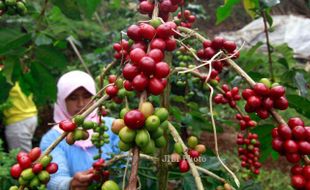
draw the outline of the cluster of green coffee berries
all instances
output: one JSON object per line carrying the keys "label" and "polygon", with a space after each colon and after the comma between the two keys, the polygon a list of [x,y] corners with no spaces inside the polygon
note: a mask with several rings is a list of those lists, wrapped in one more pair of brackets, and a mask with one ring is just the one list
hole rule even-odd
{"label": "cluster of green coffee berries", "polygon": [[108,128],[105,124],[104,120],[102,120],[102,124],[100,125],[99,125],[96,123],[95,123],[93,128],[94,132],[91,137],[91,140],[93,144],[94,144],[96,148],[100,148],[101,147],[105,144],[108,144],[110,142],[109,137],[110,136],[106,133],[104,132],[108,130]]}
{"label": "cluster of green coffee berries", "polygon": [[151,102],[143,102],[139,109],[131,110],[127,108],[122,109],[120,113],[120,118],[115,120],[112,125],[112,131],[120,137],[119,146],[120,150],[127,151],[131,149],[132,147],[137,146],[141,149],[143,153],[152,155],[156,150],[156,148],[161,148],[166,146],[167,142],[164,136],[164,132],[168,126],[168,122],[167,120],[169,115],[167,109],[163,108],[154,108]]}
{"label": "cluster of green coffee berries", "polygon": [[26,5],[26,0],[0,0],[0,16],[6,13],[6,14],[11,15],[17,15],[17,14],[21,16],[25,15],[28,11]]}
{"label": "cluster of green coffee berries", "polygon": [[[174,65],[177,67],[183,67],[192,68],[194,67],[193,62],[194,61],[192,57],[192,56],[189,55],[187,51],[181,48],[180,48],[181,50],[176,51],[177,62],[176,60],[174,63]],[[186,74],[180,74],[177,79],[176,84],[179,87],[184,87],[186,86],[188,82],[187,81],[188,77],[190,79],[194,79],[190,73]]]}

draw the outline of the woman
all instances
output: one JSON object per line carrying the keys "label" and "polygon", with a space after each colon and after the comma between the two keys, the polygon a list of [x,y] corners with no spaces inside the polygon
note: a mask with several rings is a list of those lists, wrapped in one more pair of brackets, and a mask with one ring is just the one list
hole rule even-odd
{"label": "woman", "polygon": [[[84,141],[78,141],[73,145],[68,145],[64,139],[51,153],[54,162],[58,164],[58,170],[56,174],[51,175],[51,179],[47,186],[49,190],[86,190],[88,185],[91,183],[93,174],[89,172],[94,161],[93,157],[99,152],[92,143],[91,143],[90,137]],[[57,101],[54,108],[54,121],[58,123],[63,120],[69,120],[83,108],[88,104],[92,96],[96,94],[95,82],[90,75],[80,71],[72,71],[63,75],[59,80],[57,84]],[[43,136],[40,145],[41,149],[44,150],[61,135],[62,131],[57,124],[48,133]],[[117,144],[119,140],[117,136],[112,133],[111,130],[106,131],[110,137],[110,143],[104,145],[102,149],[103,151],[102,158],[107,159],[108,157],[108,153],[114,153],[118,152]],[[85,119],[87,120],[98,121],[97,111],[95,110]],[[110,129],[113,119],[108,117],[102,118]],[[92,134],[92,129],[88,131]]]}
{"label": "woman", "polygon": [[18,81],[12,88],[9,93],[9,99],[12,105],[8,108],[3,111],[4,119],[6,127],[5,128],[5,135],[9,150],[19,148],[23,151],[28,152],[32,149],[32,139],[36,129],[37,125],[37,109],[35,104],[33,101],[33,97],[31,93],[28,97],[23,93]]}

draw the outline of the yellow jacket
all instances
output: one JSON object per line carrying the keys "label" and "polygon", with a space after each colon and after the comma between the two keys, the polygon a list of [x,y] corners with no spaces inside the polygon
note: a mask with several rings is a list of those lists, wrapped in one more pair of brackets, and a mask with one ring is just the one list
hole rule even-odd
{"label": "yellow jacket", "polygon": [[3,111],[4,117],[4,121],[6,125],[9,125],[36,115],[37,115],[37,109],[32,99],[32,94],[28,96],[25,95],[22,91],[20,87],[18,82],[16,82],[13,88],[10,90],[9,95],[9,100],[11,101],[12,105],[11,107]]}

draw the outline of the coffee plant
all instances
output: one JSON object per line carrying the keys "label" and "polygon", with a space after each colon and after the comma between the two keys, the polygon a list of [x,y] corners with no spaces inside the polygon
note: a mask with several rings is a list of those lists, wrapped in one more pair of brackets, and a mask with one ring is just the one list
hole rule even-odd
{"label": "coffee plant", "polygon": [[[202,189],[214,188],[228,190],[238,188],[242,185],[231,168],[221,158],[217,137],[218,123],[225,120],[216,116],[214,108],[225,109],[228,104],[235,116],[230,118],[240,126],[235,145],[241,163],[241,167],[251,172],[252,178],[259,174],[263,163],[261,158],[265,146],[271,147],[293,164],[290,171],[292,188],[305,190],[310,189],[309,167],[310,141],[310,128],[304,120],[297,116],[283,118],[278,112],[287,109],[291,106],[308,118],[310,109],[300,110],[298,100],[309,104],[308,99],[297,96],[287,95],[288,89],[275,81],[272,69],[270,77],[255,75],[237,64],[238,58],[242,63],[243,49],[234,42],[218,36],[210,40],[192,28],[197,18],[192,10],[187,9],[188,0],[139,0],[135,8],[141,15],[137,21],[130,13],[121,13],[132,17],[130,25],[124,30],[125,24],[116,29],[124,31],[114,34],[120,38],[113,42],[108,40],[110,50],[101,49],[98,56],[105,57],[103,51],[108,51],[112,62],[103,68],[96,79],[100,90],[92,100],[93,105],[89,109],[84,109],[70,120],[61,121],[58,125],[65,132],[43,152],[37,147],[32,149],[29,153],[19,152],[16,157],[17,162],[9,168],[12,178],[17,179],[18,185],[11,186],[9,190],[26,189],[45,189],[51,174],[57,172],[58,168],[57,164],[52,162],[51,152],[63,139],[71,146],[77,141],[88,139],[89,134],[87,130],[92,129],[91,139],[98,152],[94,159],[91,171],[93,175],[93,189],[116,190],[121,188],[112,173],[111,167],[121,160],[130,157],[132,162],[126,164],[126,170],[130,168],[129,179],[125,171],[122,185],[128,190],[147,188],[139,177],[147,174],[140,172],[148,166],[156,168],[151,175],[158,174],[156,178],[158,189],[167,189],[169,177],[189,179],[196,183],[189,188]],[[48,7],[47,0],[39,14],[33,40],[30,33],[9,30],[20,36],[0,48],[0,63],[5,64],[0,78],[4,89],[9,89],[12,81],[21,80],[26,92],[34,92],[37,103],[56,98],[48,96],[55,93],[55,87],[51,87],[47,93],[38,92],[36,88],[48,81],[54,82],[53,75],[59,74],[67,62],[63,51],[68,44],[61,38],[69,30],[57,31],[53,27],[49,28],[43,18]],[[46,16],[48,21],[53,24],[63,15],[71,19],[91,18],[100,1],[93,2],[94,6],[86,8],[87,1],[75,1],[75,5],[65,2],[53,1],[54,8]],[[109,129],[101,118],[98,122],[88,121],[84,118],[96,109],[101,117],[115,112],[116,117],[111,128],[112,132],[119,136],[119,149],[127,153],[112,156],[111,160],[104,160],[99,156],[105,151],[100,148],[109,141],[109,137],[105,132]],[[213,131],[215,148],[213,152],[198,140],[197,136],[187,134],[186,128],[190,125],[201,126],[201,132],[207,124],[208,130]],[[24,15],[28,12],[24,1],[0,0],[0,15],[8,16],[16,14]],[[207,162],[208,157],[216,159],[217,169],[222,168],[221,172],[214,172],[209,169],[211,164]],[[248,84],[234,83],[233,79],[228,77],[234,72]],[[78,57],[81,57],[75,46],[78,42],[71,36],[68,40]],[[263,123],[272,117],[276,125],[265,129]],[[98,28],[75,23],[78,27],[97,32]],[[259,136],[267,134],[272,138],[268,144]],[[46,77],[47,81],[33,82],[36,77]],[[91,48],[96,42],[97,35],[87,48]],[[69,20],[64,19],[60,26],[68,24]],[[115,1],[111,5],[120,8],[120,4]],[[55,38],[51,38],[46,32],[53,32]],[[41,28],[46,33],[39,33],[37,28]],[[55,57],[54,61],[49,61],[48,56]],[[69,32],[79,32],[70,27]],[[15,46],[15,50],[9,51],[10,46]],[[145,166],[143,160],[147,160],[149,165]],[[263,7],[256,7],[256,13]],[[94,59],[95,54],[87,54]],[[30,27],[25,24],[24,31]],[[9,39],[12,35],[4,33]],[[213,103],[222,105],[213,107]],[[102,21],[97,15],[98,23]],[[8,69],[15,71],[9,74]],[[83,67],[87,67],[82,59]],[[36,7],[30,7],[33,12]],[[22,57],[17,60],[16,55]],[[185,178],[190,175],[194,178]],[[0,99],[5,100],[5,95]],[[65,11],[69,7],[71,11]],[[47,74],[49,70],[53,74]]]}

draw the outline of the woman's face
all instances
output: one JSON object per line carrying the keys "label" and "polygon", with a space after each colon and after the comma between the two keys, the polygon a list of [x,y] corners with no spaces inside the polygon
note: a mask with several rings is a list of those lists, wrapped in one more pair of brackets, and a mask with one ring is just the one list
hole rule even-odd
{"label": "woman's face", "polygon": [[67,110],[70,115],[73,116],[79,112],[90,102],[92,95],[92,94],[88,92],[85,88],[81,87],[80,87],[75,90],[65,99],[66,105]]}

